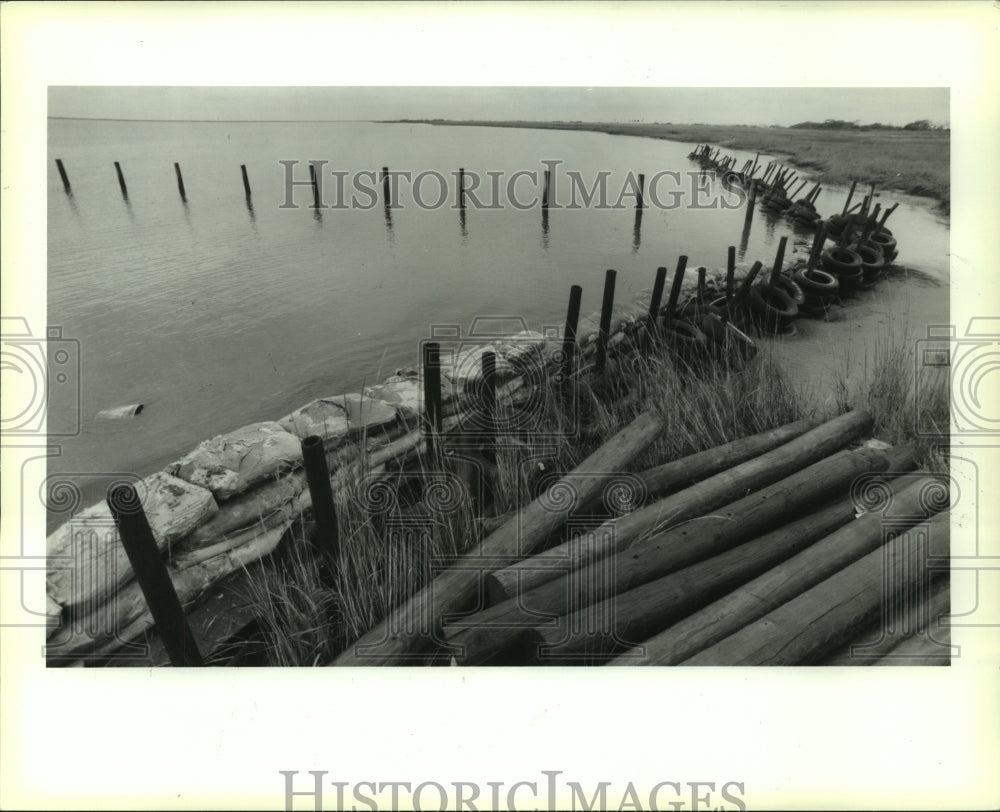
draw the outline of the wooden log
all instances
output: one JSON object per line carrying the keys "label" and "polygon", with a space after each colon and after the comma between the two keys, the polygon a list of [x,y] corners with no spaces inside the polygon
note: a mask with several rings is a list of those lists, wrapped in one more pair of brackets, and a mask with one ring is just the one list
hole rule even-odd
{"label": "wooden log", "polygon": [[854,519],[855,507],[852,498],[846,498],[751,541],[745,542],[730,550],[562,617],[553,625],[536,628],[526,641],[532,648],[537,662],[548,665],[571,664],[582,661],[595,664],[657,633],[669,624],[696,610],[794,555]]}
{"label": "wooden log", "polygon": [[[804,510],[840,487],[846,489],[851,481],[862,472],[885,468],[889,463],[883,452],[865,449],[855,452],[842,452],[758,492],[730,504],[706,517],[704,510],[692,514],[703,517],[696,522],[682,522],[640,544],[620,545],[617,536],[606,536],[614,550],[592,564],[445,627],[447,642],[460,648],[455,655],[461,664],[480,664],[520,641],[543,621],[554,623],[556,618],[628,590],[719,553],[768,530],[797,511]],[[603,535],[600,527],[594,534]]]}
{"label": "wooden log", "polygon": [[815,662],[834,650],[880,613],[884,600],[890,600],[919,585],[928,575],[928,554],[947,561],[950,526],[950,511],[945,511],[897,536],[783,604],[769,613],[686,661],[685,665],[801,665]]}
{"label": "wooden log", "polygon": [[868,412],[852,411],[833,419],[766,453],[714,475],[697,484],[611,522],[607,528],[599,528],[597,532],[613,532],[616,546],[621,549],[638,539],[654,534],[664,528],[699,516],[779,481],[823,459],[846,445],[871,427],[872,419]]}
{"label": "wooden log", "polygon": [[[748,583],[739,590],[716,601],[643,643],[644,653],[643,665],[675,665],[686,661],[841,569],[882,545],[884,515],[880,512],[870,512]],[[923,477],[914,481],[902,477],[894,483],[894,494],[891,504],[894,515],[910,516],[914,524],[935,512],[935,505],[926,503],[926,489],[941,486],[940,480],[934,477]],[[624,656],[631,664],[637,661],[626,652]],[[895,494],[896,485],[905,487]]]}
{"label": "wooden log", "polygon": [[[410,654],[433,642],[444,614],[460,609],[475,598],[481,583],[481,575],[531,553],[564,523],[571,511],[587,503],[601,492],[606,483],[649,446],[663,430],[663,420],[654,412],[648,411],[641,414],[550,489],[558,493],[572,493],[575,498],[560,505],[545,497],[534,500],[457,562],[339,656],[333,665],[391,665],[406,662]],[[483,557],[493,558],[498,563],[492,564]]]}
{"label": "wooden log", "polygon": [[[747,437],[649,469],[638,475],[646,499],[662,496],[681,487],[685,487],[765,453],[784,444],[814,428],[820,423],[814,419],[804,419],[790,424]],[[486,577],[487,594],[492,603],[499,602],[558,577],[573,569],[591,563],[611,551],[603,536],[596,535],[569,541],[505,568],[499,569]]]}
{"label": "wooden log", "polygon": [[949,627],[940,623],[940,619],[950,612],[950,584],[947,572],[943,572],[932,578],[930,593],[926,600],[908,605],[902,617],[891,618],[898,628],[887,631],[886,624],[887,618],[880,617],[872,627],[851,640],[833,655],[823,660],[821,664],[827,666],[868,666],[878,664],[901,644],[915,636],[929,636],[946,644],[942,631],[947,632]]}
{"label": "wooden log", "polygon": [[890,652],[873,664],[880,666],[946,666],[951,664],[951,626],[943,625],[932,635],[914,635],[904,640]]}

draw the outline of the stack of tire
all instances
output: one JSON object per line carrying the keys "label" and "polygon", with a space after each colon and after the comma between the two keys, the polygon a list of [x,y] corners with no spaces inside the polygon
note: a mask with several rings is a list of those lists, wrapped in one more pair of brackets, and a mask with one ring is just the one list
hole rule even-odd
{"label": "stack of tire", "polygon": [[804,294],[804,302],[798,306],[800,315],[815,318],[825,318],[829,306],[836,300],[840,287],[837,277],[821,269],[808,269],[808,267],[801,267],[794,272],[792,276],[793,281],[800,287]]}
{"label": "stack of tire", "polygon": [[760,205],[764,208],[777,211],[784,211],[792,205],[792,201],[787,196],[785,192],[781,187],[777,188],[767,193],[762,197]]}
{"label": "stack of tire", "polygon": [[750,288],[748,300],[753,322],[762,333],[783,334],[795,334],[794,323],[799,314],[799,307],[805,303],[806,299],[804,291],[791,277],[779,274],[774,285],[767,283],[757,283]]}
{"label": "stack of tire", "polygon": [[812,202],[803,198],[795,202],[786,213],[796,224],[806,228],[815,229],[817,222],[822,218],[816,210]]}

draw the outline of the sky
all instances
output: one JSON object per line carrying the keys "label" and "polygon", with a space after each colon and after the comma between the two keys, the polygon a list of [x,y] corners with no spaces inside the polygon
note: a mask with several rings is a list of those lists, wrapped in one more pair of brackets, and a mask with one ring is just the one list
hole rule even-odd
{"label": "sky", "polygon": [[898,125],[925,118],[937,124],[949,124],[949,88],[817,88],[487,87],[167,87],[145,86],[117,87],[78,87],[50,86],[48,116],[63,117],[185,120],[374,120],[415,119],[639,122],[769,125],[786,126],[800,122],[830,119]]}

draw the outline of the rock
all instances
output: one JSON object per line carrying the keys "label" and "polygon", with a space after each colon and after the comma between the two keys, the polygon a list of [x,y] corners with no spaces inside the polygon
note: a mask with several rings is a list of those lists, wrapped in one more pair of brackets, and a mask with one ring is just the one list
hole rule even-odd
{"label": "rock", "polygon": [[322,437],[326,448],[334,446],[352,434],[395,423],[397,417],[395,408],[384,400],[366,394],[353,393],[317,399],[278,421],[281,427],[301,440],[313,435]]}
{"label": "rock", "polygon": [[[55,603],[72,610],[82,606],[90,611],[135,577],[127,556],[120,542],[110,510],[104,501],[81,511],[47,538],[48,569],[47,578],[47,593]],[[190,533],[219,509],[209,490],[162,472],[158,472],[142,480],[136,488],[158,547],[162,552]]]}
{"label": "rock", "polygon": [[256,483],[284,474],[302,462],[300,438],[276,422],[262,422],[249,425],[227,434],[204,441],[191,452],[166,468],[167,472],[189,482],[210,489],[218,500],[223,501],[243,492]]}

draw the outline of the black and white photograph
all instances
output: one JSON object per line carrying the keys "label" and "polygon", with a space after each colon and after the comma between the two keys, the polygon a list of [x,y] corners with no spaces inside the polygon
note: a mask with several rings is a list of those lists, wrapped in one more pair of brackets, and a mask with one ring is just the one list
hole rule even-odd
{"label": "black and white photograph", "polygon": [[[3,559],[4,712],[19,741],[3,748],[12,808],[511,809],[990,808],[1000,790],[987,765],[998,752],[995,680],[1000,606],[992,480],[1000,422],[995,213],[995,9],[982,3],[875,4],[834,3],[412,4],[95,4],[4,6]],[[86,741],[102,708],[115,759],[147,764],[120,747],[125,735],[176,761],[179,774],[142,780],[147,768],[68,767],[67,784],[45,785],[45,738]],[[949,54],[929,47],[950,27]]]}

